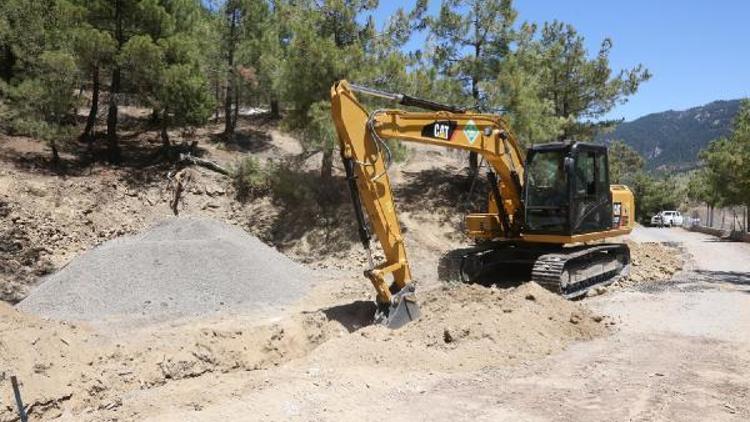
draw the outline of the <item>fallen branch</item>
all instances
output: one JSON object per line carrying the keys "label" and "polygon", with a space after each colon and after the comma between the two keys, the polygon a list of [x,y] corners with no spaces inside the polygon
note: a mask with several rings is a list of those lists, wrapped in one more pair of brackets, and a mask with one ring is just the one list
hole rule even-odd
{"label": "fallen branch", "polygon": [[184,202],[184,198],[183,194],[188,188],[193,178],[192,170],[185,168],[175,173],[169,172],[167,176],[168,182],[168,191],[171,191],[172,195],[170,202],[170,208],[172,209],[175,216],[179,215],[179,205]]}
{"label": "fallen branch", "polygon": [[229,176],[231,172],[227,169],[212,161],[192,156],[193,155],[181,153],[180,156],[180,162],[188,162],[195,165],[201,166],[208,169],[224,175]]}

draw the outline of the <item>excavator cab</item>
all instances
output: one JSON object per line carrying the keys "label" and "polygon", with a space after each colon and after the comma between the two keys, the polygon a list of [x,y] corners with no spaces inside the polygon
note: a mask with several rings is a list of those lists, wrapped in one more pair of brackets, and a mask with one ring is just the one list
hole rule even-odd
{"label": "excavator cab", "polygon": [[542,234],[571,236],[581,234],[605,231],[612,228],[612,194],[609,186],[607,151],[606,146],[584,143],[565,143],[542,144],[528,149],[526,161],[525,188],[525,232],[531,234]]}

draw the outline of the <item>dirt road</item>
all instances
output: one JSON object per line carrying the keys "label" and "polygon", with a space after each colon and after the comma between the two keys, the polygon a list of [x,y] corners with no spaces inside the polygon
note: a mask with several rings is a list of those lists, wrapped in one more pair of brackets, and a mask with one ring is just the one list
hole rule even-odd
{"label": "dirt road", "polygon": [[[539,360],[530,359],[513,366],[503,365],[503,357],[479,370],[463,370],[459,361],[452,370],[423,371],[418,364],[396,371],[375,362],[353,367],[322,360],[318,352],[259,378],[206,380],[206,387],[216,389],[217,396],[233,395],[232,399],[216,401],[199,409],[162,409],[153,420],[357,420],[500,420],[557,421],[748,420],[750,413],[750,285],[745,270],[750,254],[745,245],[727,244],[680,230],[638,229],[633,237],[639,241],[660,240],[682,243],[693,255],[710,254],[716,259],[698,258],[696,272],[686,271],[676,281],[642,286],[635,290],[618,290],[584,301],[586,305],[616,319],[618,330],[613,335],[576,343],[563,351]],[[170,392],[150,392],[150,397],[169,396]],[[146,400],[152,410],[160,407],[157,401]],[[383,354],[389,354],[388,342],[383,342]],[[401,357],[406,363],[414,357],[407,355]]]}

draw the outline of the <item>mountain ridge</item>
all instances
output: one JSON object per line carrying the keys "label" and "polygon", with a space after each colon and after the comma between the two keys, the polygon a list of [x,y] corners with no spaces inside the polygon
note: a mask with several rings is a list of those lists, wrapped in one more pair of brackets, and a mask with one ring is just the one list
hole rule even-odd
{"label": "mountain ridge", "polygon": [[598,135],[596,141],[607,143],[617,140],[621,140],[636,150],[645,158],[647,167],[653,170],[678,169],[688,169],[696,166],[699,152],[712,140],[727,135],[731,132],[732,122],[739,109],[742,99],[718,100],[702,105],[683,110],[670,110],[648,114],[634,120],[617,125],[613,131]]}

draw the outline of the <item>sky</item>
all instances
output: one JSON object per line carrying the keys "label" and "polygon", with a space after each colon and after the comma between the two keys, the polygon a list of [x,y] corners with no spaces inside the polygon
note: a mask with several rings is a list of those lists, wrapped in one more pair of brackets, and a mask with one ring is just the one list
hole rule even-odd
{"label": "sky", "polygon": [[[518,23],[525,21],[540,23],[556,19],[574,25],[585,38],[590,54],[595,55],[603,38],[608,37],[615,43],[610,55],[612,69],[617,70],[643,64],[654,74],[626,104],[618,106],[606,117],[629,120],[651,113],[669,110],[681,110],[718,100],[750,97],[750,1],[746,0],[540,0],[515,0],[514,5],[518,13]],[[381,0],[375,15],[376,22],[381,23],[398,7],[412,8],[414,0],[391,1]],[[426,34],[415,35],[406,48],[417,49],[423,44]],[[439,8],[440,0],[429,0],[429,13],[435,14]]]}

